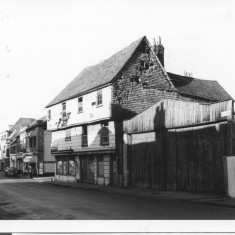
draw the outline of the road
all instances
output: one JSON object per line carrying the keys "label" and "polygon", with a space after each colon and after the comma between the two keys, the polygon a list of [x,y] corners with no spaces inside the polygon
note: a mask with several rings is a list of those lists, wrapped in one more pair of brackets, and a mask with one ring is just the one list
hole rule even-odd
{"label": "road", "polygon": [[231,208],[219,206],[198,204],[194,203],[168,200],[149,197],[134,196],[102,191],[69,187],[60,186],[44,183],[39,183],[30,179],[2,179],[0,182],[0,220],[7,220],[57,220],[61,219],[72,220],[91,220],[95,219],[108,220],[132,220],[139,219],[143,220],[148,219],[150,220],[165,219],[177,220],[182,219],[186,220],[191,219],[235,219],[235,208]]}

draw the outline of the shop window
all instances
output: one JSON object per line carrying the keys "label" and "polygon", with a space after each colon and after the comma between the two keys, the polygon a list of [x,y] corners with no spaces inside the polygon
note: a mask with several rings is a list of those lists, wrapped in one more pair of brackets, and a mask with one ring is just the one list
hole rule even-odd
{"label": "shop window", "polygon": [[108,122],[105,122],[101,123],[101,136],[100,134],[101,145],[109,145],[109,133]]}
{"label": "shop window", "polygon": [[71,175],[75,176],[75,161],[73,160],[69,160],[69,175]]}
{"label": "shop window", "polygon": [[64,175],[68,175],[69,171],[68,170],[68,161],[69,160],[65,159],[63,161],[63,173]]}
{"label": "shop window", "polygon": [[86,125],[82,127],[82,147],[88,146],[88,139],[87,130],[87,126]]}
{"label": "shop window", "polygon": [[97,106],[103,105],[102,104],[102,90],[98,90],[100,91],[97,91]]}
{"label": "shop window", "polygon": [[104,175],[104,165],[103,156],[102,158],[98,158],[98,165],[97,163],[98,169],[98,176],[103,177]]}
{"label": "shop window", "polygon": [[62,175],[63,173],[63,161],[60,159],[58,159],[57,163],[56,172],[58,175]]}
{"label": "shop window", "polygon": [[71,129],[67,129],[66,132],[65,142],[66,141],[71,141]]}
{"label": "shop window", "polygon": [[78,100],[78,113],[82,113],[83,111],[83,97],[79,97]]}

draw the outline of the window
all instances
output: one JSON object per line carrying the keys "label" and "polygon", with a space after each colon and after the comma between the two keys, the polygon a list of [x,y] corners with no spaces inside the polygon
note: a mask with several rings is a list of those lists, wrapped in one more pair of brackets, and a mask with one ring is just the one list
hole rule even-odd
{"label": "window", "polygon": [[71,157],[65,156],[63,157],[58,157],[56,163],[56,171],[57,175],[71,175],[75,176],[76,175],[75,164],[75,157]]}
{"label": "window", "polygon": [[101,145],[109,145],[109,133],[108,122],[105,122],[101,123],[101,136],[100,134]]}
{"label": "window", "polygon": [[102,176],[103,178],[104,174],[104,167],[103,156],[102,158],[98,158],[98,176]]}
{"label": "window", "polygon": [[30,137],[29,142],[29,148],[36,148],[36,136],[32,136],[34,137]]}
{"label": "window", "polygon": [[100,91],[97,91],[97,106],[103,105],[102,104],[102,90],[98,90]]}
{"label": "window", "polygon": [[78,100],[78,113],[84,112],[83,111],[83,97],[79,97]]}
{"label": "window", "polygon": [[68,175],[69,170],[68,167],[68,161],[69,160],[65,159],[63,161],[63,173],[64,175]]}
{"label": "window", "polygon": [[48,120],[52,119],[51,118],[51,110],[48,110]]}
{"label": "window", "polygon": [[83,126],[82,129],[82,147],[88,146],[87,135],[87,126]]}
{"label": "window", "polygon": [[62,103],[62,118],[66,118],[66,103]]}
{"label": "window", "polygon": [[57,165],[56,172],[58,175],[62,175],[63,173],[63,163],[62,159],[59,158],[57,161]]}
{"label": "window", "polygon": [[75,172],[75,161],[73,160],[69,160],[69,175],[76,175]]}
{"label": "window", "polygon": [[66,134],[65,141],[71,141],[71,129],[66,129]]}

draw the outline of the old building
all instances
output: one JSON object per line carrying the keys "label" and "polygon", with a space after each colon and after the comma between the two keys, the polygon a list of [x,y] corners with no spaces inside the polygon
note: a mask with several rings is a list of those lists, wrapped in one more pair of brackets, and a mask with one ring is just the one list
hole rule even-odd
{"label": "old building", "polygon": [[8,129],[1,133],[1,153],[0,166],[0,170],[3,170],[5,167],[10,165],[10,156],[9,149],[7,147],[7,140],[10,135],[10,129],[12,128],[11,124],[9,127],[8,125]]}
{"label": "old building", "polygon": [[181,100],[202,103],[210,103],[232,99],[217,82],[190,78],[166,72],[164,68],[164,48],[160,40],[157,45],[151,46],[146,37],[143,37],[99,64],[86,68],[46,106],[48,113],[48,128],[52,133],[52,153],[55,157],[56,161],[56,180],[91,182],[97,184],[118,184],[123,185],[124,181],[123,163],[123,120],[129,119],[144,111],[161,100],[168,99]]}
{"label": "old building", "polygon": [[20,143],[22,155],[23,171],[27,172],[29,163],[33,170],[35,175],[44,176],[54,175],[54,158],[51,154],[51,132],[47,131],[47,118],[43,117],[35,121],[22,130],[20,134]]}
{"label": "old building", "polygon": [[6,140],[7,146],[6,145],[6,150],[7,154],[9,151],[9,164],[6,165],[8,166],[15,167],[16,169],[17,160],[17,156],[18,150],[17,145],[18,137],[20,130],[24,127],[26,127],[36,119],[28,118],[21,118],[10,128],[9,133],[9,135]]}

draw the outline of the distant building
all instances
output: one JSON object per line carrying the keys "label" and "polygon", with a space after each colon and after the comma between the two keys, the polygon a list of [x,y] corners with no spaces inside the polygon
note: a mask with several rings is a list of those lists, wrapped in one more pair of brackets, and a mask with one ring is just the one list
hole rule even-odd
{"label": "distant building", "polygon": [[7,140],[10,135],[10,130],[12,127],[12,125],[8,126],[8,129],[1,133],[1,151],[0,166],[0,170],[3,170],[5,167],[5,165],[9,165],[10,163],[10,153],[8,148],[7,147]]}
{"label": "distant building", "polygon": [[[24,129],[20,136],[22,149],[21,148],[22,154],[22,164],[23,172],[27,172],[29,163],[33,169],[35,174],[39,175],[44,176],[54,175],[54,165],[55,161],[53,156],[51,154],[51,148],[50,150],[51,142],[51,132],[47,130],[47,118],[43,117],[30,124],[27,128]],[[25,137],[25,143],[23,141]]]}
{"label": "distant building", "polygon": [[7,155],[9,151],[9,154],[6,160],[6,166],[15,167],[16,169],[17,165],[17,157],[18,151],[17,142],[20,131],[23,127],[27,127],[30,124],[35,121],[35,119],[29,118],[20,118],[11,128],[9,131],[9,135],[6,140],[7,145],[6,146]]}

